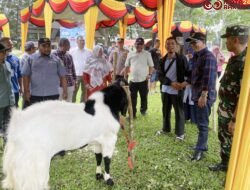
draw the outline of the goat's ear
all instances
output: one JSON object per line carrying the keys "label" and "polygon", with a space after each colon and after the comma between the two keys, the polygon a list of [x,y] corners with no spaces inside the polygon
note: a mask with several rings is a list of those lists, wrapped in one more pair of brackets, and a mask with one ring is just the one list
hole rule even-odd
{"label": "goat's ear", "polygon": [[95,115],[95,109],[94,108],[95,100],[87,100],[87,103],[86,101],[84,111],[89,114],[91,115]]}

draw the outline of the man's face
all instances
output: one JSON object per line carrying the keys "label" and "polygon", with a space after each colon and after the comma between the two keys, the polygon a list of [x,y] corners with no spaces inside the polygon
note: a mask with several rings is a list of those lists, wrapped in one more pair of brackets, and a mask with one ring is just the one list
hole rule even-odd
{"label": "man's face", "polygon": [[35,53],[37,49],[38,48],[34,47],[32,49],[31,47],[30,54],[31,54]]}
{"label": "man's face", "polygon": [[168,53],[175,53],[176,51],[176,49],[177,45],[175,40],[174,39],[170,39],[166,41],[166,49]]}
{"label": "man's face", "polygon": [[46,43],[44,44],[40,44],[39,46],[39,50],[42,55],[48,55],[46,56],[50,55],[51,51],[51,44],[50,43]]}
{"label": "man's face", "polygon": [[117,42],[117,46],[119,49],[123,48],[124,44],[124,42],[123,41],[119,41]]}
{"label": "man's face", "polygon": [[85,40],[83,39],[77,39],[77,44],[79,49],[83,49],[85,45]]}
{"label": "man's face", "polygon": [[8,49],[6,53],[10,53],[11,52],[13,47],[13,43],[11,39],[7,40],[3,43],[6,45],[7,49]]}
{"label": "man's face", "polygon": [[64,43],[61,48],[62,51],[65,52],[69,51],[70,47],[70,43]]}
{"label": "man's face", "polygon": [[3,63],[6,56],[6,51],[1,51],[0,54],[0,64],[2,64]]}
{"label": "man's face", "polygon": [[157,50],[160,46],[160,42],[155,42],[155,48],[157,48]]}
{"label": "man's face", "polygon": [[233,52],[234,51],[234,47],[236,42],[236,38],[231,36],[229,37],[227,37],[226,40],[226,46],[228,50],[228,51]]}
{"label": "man's face", "polygon": [[137,43],[136,41],[135,46],[137,52],[141,52],[143,50],[144,46],[144,44],[142,43]]}
{"label": "man's face", "polygon": [[196,52],[200,51],[203,47],[203,42],[200,40],[194,40],[190,42],[190,44],[193,50]]}

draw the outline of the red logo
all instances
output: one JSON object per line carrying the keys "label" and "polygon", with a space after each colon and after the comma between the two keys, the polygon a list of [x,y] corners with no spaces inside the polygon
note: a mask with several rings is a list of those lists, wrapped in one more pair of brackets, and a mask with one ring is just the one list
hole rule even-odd
{"label": "red logo", "polygon": [[240,6],[247,4],[246,0],[229,0],[227,4],[227,1],[222,2],[222,0],[217,0],[213,3],[208,0],[203,4],[204,9],[208,10],[215,9],[213,10],[228,9],[236,9]]}

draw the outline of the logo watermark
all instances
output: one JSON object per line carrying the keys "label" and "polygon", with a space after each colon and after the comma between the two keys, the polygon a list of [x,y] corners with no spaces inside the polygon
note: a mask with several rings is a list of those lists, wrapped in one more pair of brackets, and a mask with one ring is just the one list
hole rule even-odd
{"label": "logo watermark", "polygon": [[213,3],[208,0],[203,4],[204,9],[209,10],[213,10],[211,9],[218,10],[224,9],[227,10],[234,9],[238,9],[238,7],[243,5],[248,4],[247,1],[248,0],[230,0],[230,4],[228,3],[226,2],[228,1],[217,0]]}

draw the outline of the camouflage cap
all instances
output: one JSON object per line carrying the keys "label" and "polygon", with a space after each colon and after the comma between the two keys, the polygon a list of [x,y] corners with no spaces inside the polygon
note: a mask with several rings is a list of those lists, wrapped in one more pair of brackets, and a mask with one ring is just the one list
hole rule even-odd
{"label": "camouflage cap", "polygon": [[233,25],[235,26],[230,26],[226,28],[226,33],[221,36],[221,38],[226,38],[232,36],[248,36],[249,34],[249,28],[247,26],[241,25]]}

